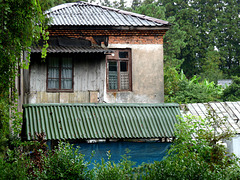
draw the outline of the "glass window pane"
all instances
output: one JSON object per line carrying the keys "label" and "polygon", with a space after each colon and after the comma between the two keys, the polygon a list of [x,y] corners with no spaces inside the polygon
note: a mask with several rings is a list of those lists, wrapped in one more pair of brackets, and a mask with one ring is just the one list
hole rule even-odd
{"label": "glass window pane", "polygon": [[50,57],[48,62],[48,66],[51,67],[59,67],[59,58],[55,57]]}
{"label": "glass window pane", "polygon": [[62,60],[61,78],[61,89],[72,89],[72,59],[69,57],[63,57]]}
{"label": "glass window pane", "polygon": [[72,80],[72,69],[70,69],[62,68],[61,74],[61,78],[71,78]]}
{"label": "glass window pane", "polygon": [[62,79],[61,82],[61,89],[72,89],[72,79]]}
{"label": "glass window pane", "polygon": [[62,67],[67,68],[72,68],[72,58],[68,57],[63,57],[62,60]]}
{"label": "glass window pane", "polygon": [[109,62],[109,71],[117,71],[117,62]]}
{"label": "glass window pane", "polygon": [[48,78],[59,78],[59,68],[51,67],[49,67],[48,70]]}
{"label": "glass window pane", "polygon": [[48,89],[59,89],[59,79],[48,79]]}
{"label": "glass window pane", "polygon": [[128,58],[128,52],[123,51],[119,51],[119,58]]}
{"label": "glass window pane", "polygon": [[109,89],[118,89],[118,81],[117,66],[117,62],[111,62],[107,63],[109,64],[109,72],[108,76],[110,77],[108,77],[109,83],[108,81],[109,85]]}
{"label": "glass window pane", "polygon": [[129,64],[125,61],[121,61],[120,64],[120,71],[122,72],[126,72],[128,68],[127,65]]}
{"label": "glass window pane", "polygon": [[124,61],[120,61],[120,89],[123,90],[129,89],[129,77],[128,66],[128,62]]}

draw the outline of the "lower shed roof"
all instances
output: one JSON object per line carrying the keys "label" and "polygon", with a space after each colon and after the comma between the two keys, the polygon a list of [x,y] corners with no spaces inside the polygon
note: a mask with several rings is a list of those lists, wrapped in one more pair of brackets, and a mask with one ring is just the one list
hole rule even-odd
{"label": "lower shed roof", "polygon": [[24,112],[23,116],[24,120],[23,129],[23,135],[27,140],[31,140],[35,138],[37,134],[44,132],[46,140],[75,139],[108,139],[139,138],[151,138],[174,137],[175,125],[178,121],[176,115],[180,115],[179,105],[171,103],[159,104],[113,104],[105,103],[103,104],[27,104],[23,105]]}

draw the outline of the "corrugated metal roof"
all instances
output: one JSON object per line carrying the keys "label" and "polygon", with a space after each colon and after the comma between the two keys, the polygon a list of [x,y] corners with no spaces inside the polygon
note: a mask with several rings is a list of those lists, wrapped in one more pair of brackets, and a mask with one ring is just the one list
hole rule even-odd
{"label": "corrugated metal roof", "polygon": [[44,132],[47,140],[62,139],[95,139],[118,138],[151,138],[170,137],[174,137],[175,125],[178,122],[176,116],[180,114],[179,104],[110,104],[106,103],[104,104],[35,104],[23,105],[24,114],[25,135],[29,141],[34,138],[36,133]]}
{"label": "corrugated metal roof", "polygon": [[219,102],[199,103],[195,103],[183,105],[182,104],[183,114],[191,114],[195,116],[199,116],[203,118],[204,118],[208,117],[209,113],[209,110],[214,112],[215,115],[216,113],[216,116],[223,119],[224,118],[226,118],[226,123],[218,128],[217,130],[219,133],[223,132],[228,128],[233,131],[239,134],[240,132],[240,101],[236,102]]}
{"label": "corrugated metal roof", "polygon": [[121,10],[84,2],[79,1],[75,3],[68,3],[56,6],[47,11],[46,12],[47,17],[51,18],[52,20],[49,25],[56,26],[113,26],[111,27],[118,26],[124,26],[147,27],[155,27],[170,26],[169,22],[154,18],[126,11]]}
{"label": "corrugated metal roof", "polygon": [[[50,53],[112,53],[113,51],[109,49],[105,49],[101,47],[95,46],[84,47],[72,46],[50,46],[47,48],[47,52]],[[42,51],[41,47],[31,47],[31,53],[41,53]]]}

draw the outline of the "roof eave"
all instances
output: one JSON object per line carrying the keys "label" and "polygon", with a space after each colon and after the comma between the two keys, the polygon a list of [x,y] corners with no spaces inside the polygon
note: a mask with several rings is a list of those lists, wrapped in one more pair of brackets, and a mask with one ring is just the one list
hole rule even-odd
{"label": "roof eave", "polygon": [[53,30],[57,29],[68,30],[169,30],[171,26],[171,24],[167,25],[161,26],[71,26],[57,25],[53,25],[49,26],[49,29]]}

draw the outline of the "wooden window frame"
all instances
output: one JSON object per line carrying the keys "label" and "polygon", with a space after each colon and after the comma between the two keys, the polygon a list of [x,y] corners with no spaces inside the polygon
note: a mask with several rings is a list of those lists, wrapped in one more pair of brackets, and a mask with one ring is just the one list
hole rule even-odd
{"label": "wooden window frame", "polygon": [[[123,49],[110,49],[115,51],[114,52],[114,53],[106,56],[106,80],[107,92],[117,92],[132,91],[132,53],[130,48],[127,48]],[[117,81],[118,88],[116,89],[109,89],[109,70],[108,63],[109,61],[116,62],[117,62],[117,66],[118,82]],[[129,88],[127,89],[120,89],[120,62],[123,62],[126,61],[128,62],[128,66],[127,66],[129,74]],[[119,58],[119,52],[128,52],[128,57],[126,58]]]}
{"label": "wooden window frame", "polygon": [[[73,56],[63,54],[61,54],[56,55],[49,55],[49,56],[47,59],[47,66],[46,81],[46,91],[49,92],[70,92],[70,93],[74,92],[74,60]],[[49,64],[49,57],[57,57],[60,62],[59,65],[60,63],[59,70],[59,89],[49,89],[48,86],[48,78]],[[70,57],[72,61],[72,89],[60,89],[61,87],[61,78],[62,62],[62,58],[65,57]]]}

